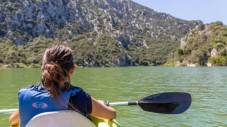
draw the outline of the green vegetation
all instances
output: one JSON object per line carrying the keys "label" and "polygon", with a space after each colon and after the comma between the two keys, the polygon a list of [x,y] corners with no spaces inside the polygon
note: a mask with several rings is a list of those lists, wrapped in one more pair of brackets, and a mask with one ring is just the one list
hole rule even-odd
{"label": "green vegetation", "polygon": [[[114,38],[109,35],[105,34],[100,34],[98,36],[96,32],[92,32],[89,34],[85,34],[77,36],[72,38],[72,41],[68,42],[63,42],[70,46],[74,52],[75,64],[79,66],[95,67],[126,66],[143,66],[160,65],[166,62],[169,52],[174,48],[177,43],[174,46],[172,42],[154,41],[149,41],[149,39],[145,40],[144,45],[140,43],[141,39],[139,38],[133,39],[134,43],[127,46],[129,47],[124,47]],[[57,43],[63,43],[58,40],[49,39],[44,37],[38,37],[29,42],[23,45],[15,45],[12,41],[8,40],[4,40],[0,41],[0,66],[9,65],[8,67],[20,68],[33,67],[39,67],[41,64],[42,56],[45,49],[51,45]],[[95,39],[90,37],[96,35]]]}
{"label": "green vegetation", "polygon": [[181,43],[181,47],[174,50],[174,52],[171,60],[169,61],[178,61],[182,64],[197,64],[201,66],[206,66],[208,62],[214,66],[226,66],[227,64],[227,26],[223,25],[223,23],[219,22],[215,22],[207,25],[201,25],[187,34],[187,35]]}
{"label": "green vegetation", "polygon": [[41,65],[41,60],[44,49],[51,45],[54,42],[43,37],[39,37],[35,39],[34,38],[33,42],[28,43],[24,45],[16,45],[11,41],[10,40],[0,41],[0,53],[1,51],[0,58],[0,66],[5,64],[9,65],[8,67],[20,68],[31,67],[39,67],[40,63]]}
{"label": "green vegetation", "polygon": [[226,66],[227,64],[227,57],[225,56],[214,56],[216,57],[211,57],[209,58],[209,62],[213,64],[213,65],[220,66]]}
{"label": "green vegetation", "polygon": [[80,38],[69,43],[69,44],[72,48],[74,52],[75,57],[75,61],[77,65],[82,66],[99,66],[97,67],[103,66],[107,66],[105,67],[112,66],[116,66],[115,63],[121,56],[121,52],[124,50],[121,50],[121,46],[115,39],[110,37],[110,36],[103,34],[105,35],[101,35],[97,36],[93,43],[92,41],[90,41],[84,36],[80,36]]}

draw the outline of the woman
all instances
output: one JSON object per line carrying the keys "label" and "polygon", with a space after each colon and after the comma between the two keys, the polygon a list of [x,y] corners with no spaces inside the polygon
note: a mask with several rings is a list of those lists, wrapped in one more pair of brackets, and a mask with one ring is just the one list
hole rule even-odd
{"label": "woman", "polygon": [[10,125],[14,125],[18,124],[20,119],[20,126],[25,127],[25,126],[31,118],[40,113],[52,111],[65,110],[69,109],[70,110],[74,110],[80,113],[86,117],[90,115],[100,118],[107,119],[112,119],[116,117],[116,111],[112,108],[107,106],[101,101],[99,101],[92,97],[81,89],[81,88],[71,85],[70,79],[73,74],[75,69],[72,52],[70,48],[63,45],[54,45],[53,47],[47,48],[43,56],[42,66],[41,68],[42,72],[41,83],[36,83],[36,84],[20,90],[18,94],[19,104],[19,111],[14,112],[9,119]]}

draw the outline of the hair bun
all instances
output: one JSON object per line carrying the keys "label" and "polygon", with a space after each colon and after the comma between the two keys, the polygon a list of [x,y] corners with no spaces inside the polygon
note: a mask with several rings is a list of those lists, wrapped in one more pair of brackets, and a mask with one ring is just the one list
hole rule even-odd
{"label": "hair bun", "polygon": [[[61,68],[58,64],[52,63],[47,63],[49,64],[45,64],[43,70],[42,79],[41,79],[43,84],[47,90],[49,90],[53,95],[52,90],[56,89],[56,90],[62,87],[61,85],[65,85],[61,83],[63,82],[61,81],[65,81],[68,75],[68,73]],[[62,91],[59,91],[55,93],[57,94],[53,96],[58,96],[61,92]]]}

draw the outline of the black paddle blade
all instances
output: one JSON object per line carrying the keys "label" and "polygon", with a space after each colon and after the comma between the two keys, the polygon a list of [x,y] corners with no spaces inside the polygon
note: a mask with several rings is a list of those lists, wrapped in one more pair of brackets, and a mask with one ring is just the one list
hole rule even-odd
{"label": "black paddle blade", "polygon": [[189,93],[175,92],[171,92],[167,93],[161,93],[152,95],[142,99],[138,102],[138,104],[142,109],[146,111],[158,113],[171,114],[179,114],[184,112],[185,111],[190,107],[191,103],[191,96]]}

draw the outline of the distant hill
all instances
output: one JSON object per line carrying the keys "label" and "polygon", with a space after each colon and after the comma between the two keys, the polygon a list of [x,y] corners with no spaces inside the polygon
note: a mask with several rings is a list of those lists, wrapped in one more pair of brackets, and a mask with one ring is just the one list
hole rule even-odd
{"label": "distant hill", "polygon": [[227,66],[227,26],[223,25],[223,23],[221,22],[215,22],[213,23],[204,25],[200,25],[196,28],[190,31],[185,37],[181,39],[181,45],[174,51],[173,56],[169,59],[168,64],[172,63],[177,66]]}
{"label": "distant hill", "polygon": [[5,54],[0,56],[0,62],[5,63],[10,63],[21,62],[29,64],[30,63],[36,63],[40,61],[40,54],[46,46],[48,46],[44,44],[50,41],[50,44],[57,40],[68,44],[74,49],[75,53],[74,55],[78,65],[85,66],[122,66],[145,65],[157,65],[165,63],[167,58],[170,53],[179,43],[181,37],[185,36],[187,32],[202,23],[201,21],[185,21],[164,13],[159,13],[153,10],[138,4],[129,0],[0,0],[0,37],[1,43],[14,43],[15,47],[10,44],[14,55],[10,59],[5,57],[10,56],[12,52],[3,51],[6,49],[4,48],[0,50]]}

